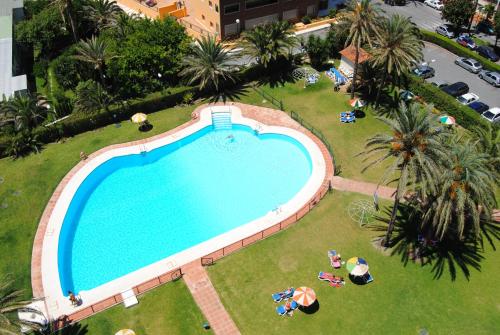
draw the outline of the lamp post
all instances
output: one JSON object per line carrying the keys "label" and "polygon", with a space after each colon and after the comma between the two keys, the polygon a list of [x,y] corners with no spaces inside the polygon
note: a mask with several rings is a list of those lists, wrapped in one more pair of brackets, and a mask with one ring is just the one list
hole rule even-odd
{"label": "lamp post", "polygon": [[237,33],[239,36],[240,32],[240,19],[236,19],[235,22],[237,25]]}

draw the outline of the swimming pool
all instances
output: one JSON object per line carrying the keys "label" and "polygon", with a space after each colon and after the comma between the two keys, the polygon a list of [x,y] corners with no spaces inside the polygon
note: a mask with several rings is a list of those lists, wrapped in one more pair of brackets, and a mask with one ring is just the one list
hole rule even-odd
{"label": "swimming pool", "polygon": [[[82,294],[84,308],[131,288],[164,275],[189,263],[228,247],[227,252],[247,244],[256,237],[261,238],[283,228],[305,213],[297,212],[316,198],[319,188],[323,189],[326,175],[326,161],[320,148],[309,135],[288,127],[267,125],[258,120],[269,120],[276,123],[275,114],[259,116],[255,119],[244,117],[239,107],[221,107],[198,108],[196,119],[171,132],[148,139],[104,148],[68,173],[54,193],[41,220],[35,241],[32,265],[33,285],[36,296],[43,296],[53,317],[75,312],[65,296],[69,290]],[[233,123],[226,124],[214,116],[223,111]],[[41,250],[39,258],[37,262],[37,250]],[[252,110],[253,106],[241,105]]]}
{"label": "swimming pool", "polygon": [[281,134],[270,134],[256,135],[254,130],[246,126],[234,125],[232,129],[216,130],[209,126],[183,139],[144,154],[129,155],[113,158],[101,165],[90,174],[81,185],[72,200],[64,220],[59,239],[59,274],[63,292],[71,291],[78,292],[91,289],[253,220],[289,201],[305,184],[311,174],[311,163],[309,155],[302,145],[294,139]]}

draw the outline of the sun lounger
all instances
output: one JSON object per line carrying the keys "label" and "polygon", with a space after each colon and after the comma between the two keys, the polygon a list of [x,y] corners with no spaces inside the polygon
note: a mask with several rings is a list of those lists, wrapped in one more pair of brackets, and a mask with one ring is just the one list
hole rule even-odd
{"label": "sun lounger", "polygon": [[133,289],[129,289],[129,290],[122,292],[121,294],[123,301],[124,306],[127,308],[132,306],[138,304],[138,301]]}
{"label": "sun lounger", "polygon": [[330,286],[336,287],[340,287],[344,285],[346,283],[345,282],[342,277],[336,276],[331,273],[325,272],[319,272],[318,277],[320,280],[329,282]]}
{"label": "sun lounger", "polygon": [[277,314],[281,316],[284,316],[287,312],[285,306],[286,305],[281,305],[276,308],[276,310]]}
{"label": "sun lounger", "polygon": [[328,256],[330,260],[330,263],[333,268],[337,269],[341,267],[341,259],[340,255],[337,254],[336,250],[332,250],[328,251]]}
{"label": "sun lounger", "polygon": [[365,283],[369,283],[373,281],[374,279],[370,273],[368,271],[363,278],[365,279]]}
{"label": "sun lounger", "polygon": [[285,299],[291,298],[292,297],[294,292],[294,288],[289,288],[291,289],[284,290],[284,291],[272,294],[272,296],[273,300],[277,303]]}

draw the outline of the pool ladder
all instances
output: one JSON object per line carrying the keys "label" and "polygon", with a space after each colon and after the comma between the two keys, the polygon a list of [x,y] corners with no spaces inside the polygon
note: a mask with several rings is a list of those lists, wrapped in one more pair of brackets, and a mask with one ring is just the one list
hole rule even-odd
{"label": "pool ladder", "polygon": [[228,130],[232,129],[231,112],[229,111],[222,111],[218,112],[212,111],[212,123],[214,130]]}

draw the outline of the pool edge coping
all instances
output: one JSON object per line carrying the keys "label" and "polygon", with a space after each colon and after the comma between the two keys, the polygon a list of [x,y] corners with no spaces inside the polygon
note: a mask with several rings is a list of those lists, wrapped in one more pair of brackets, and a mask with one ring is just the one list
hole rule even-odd
{"label": "pool edge coping", "polygon": [[[33,294],[34,298],[44,298],[44,291],[42,277],[42,253],[44,239],[47,233],[47,225],[57,202],[62,192],[72,177],[86,165],[88,161],[106,152],[126,147],[144,145],[150,142],[160,140],[198,123],[200,119],[199,115],[201,111],[209,107],[218,106],[234,106],[239,108],[243,117],[257,121],[267,126],[279,126],[289,128],[304,134],[314,142],[322,154],[325,164],[324,180],[315,192],[313,197],[305,204],[310,206],[299,218],[298,214],[304,210],[305,205],[299,209],[292,215],[279,222],[279,229],[270,234],[280,231],[299,219],[311,209],[311,203],[313,208],[326,193],[325,188],[330,189],[334,170],[332,159],[327,148],[321,140],[294,120],[285,112],[269,108],[238,103],[218,103],[214,104],[204,104],[197,107],[193,110],[190,120],[166,132],[144,139],[106,146],[89,155],[88,160],[82,160],[71,169],[62,179],[57,186],[46,206],[39,222],[32,249],[31,275]],[[255,234],[241,240],[241,246],[228,253],[238,250],[243,247],[271,235],[263,232],[276,227],[277,223],[260,232],[263,236],[254,238]],[[181,267],[172,269],[160,277],[172,277],[163,282],[158,276],[158,284],[151,287],[152,288],[175,279],[178,275],[183,276]],[[148,283],[157,278],[153,278],[134,287],[135,291],[139,294],[149,290]],[[115,296],[103,300],[102,302],[112,299],[106,303],[107,308],[122,302]],[[209,256],[222,250],[222,257],[225,256],[224,249],[232,246],[228,245],[207,255]],[[70,318],[74,320],[81,319],[89,316],[102,309],[96,311],[92,308],[92,313],[81,318]],[[280,224],[290,219],[294,219],[282,228]],[[248,239],[255,239],[249,243],[243,243]],[[83,311],[75,309],[75,315]],[[144,286],[146,290],[138,289]],[[202,262],[205,257],[200,257]]]}

